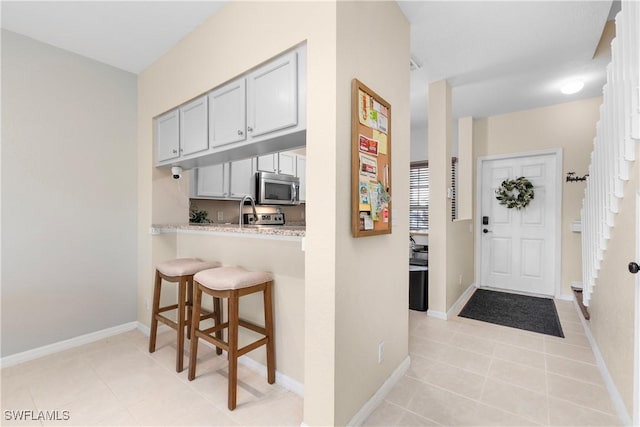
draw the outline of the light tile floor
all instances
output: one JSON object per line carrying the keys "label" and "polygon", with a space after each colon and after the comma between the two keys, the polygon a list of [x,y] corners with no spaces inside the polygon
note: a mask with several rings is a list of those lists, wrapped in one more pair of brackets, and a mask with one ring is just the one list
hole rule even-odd
{"label": "light tile floor", "polygon": [[409,346],[411,365],[407,373],[364,424],[370,426],[521,426],[542,425],[565,426],[606,426],[621,425],[599,371],[573,302],[555,300],[565,337],[564,339],[458,317],[445,321],[429,317],[423,312],[410,311],[410,329]]}
{"label": "light tile floor", "polygon": [[[556,301],[566,339],[562,339],[457,317],[447,321],[436,320],[420,312],[410,311],[410,346],[411,366],[405,376],[364,424],[372,426],[421,426],[454,425],[482,426],[555,425],[559,426],[620,425],[573,304],[565,301]],[[1,425],[113,425],[117,426],[188,425],[301,425],[303,399],[277,385],[269,385],[264,377],[241,365],[239,371],[238,408],[230,413],[226,408],[226,360],[204,345],[200,345],[197,378],[189,383],[186,370],[178,375],[175,371],[175,333],[170,330],[159,334],[157,350],[153,355],[147,352],[148,338],[137,330],[2,370]],[[69,421],[16,423],[7,419],[6,410],[69,411]]]}
{"label": "light tile floor", "polygon": [[[148,354],[148,337],[136,330],[22,364],[2,369],[1,399],[2,415],[0,425],[159,426],[193,426],[197,425],[218,426],[248,426],[252,425],[299,426],[302,421],[303,398],[277,385],[268,385],[266,377],[239,364],[238,407],[233,411],[227,410],[227,363],[225,358],[216,355],[214,350],[202,344],[199,347],[196,379],[187,381],[188,356],[185,360],[185,370],[179,374],[175,372],[175,331],[167,330],[158,335],[157,350],[152,354]],[[58,418],[63,418],[67,410],[69,417],[68,421],[18,422],[8,419],[7,411],[30,411],[37,417],[39,411],[57,411]]]}

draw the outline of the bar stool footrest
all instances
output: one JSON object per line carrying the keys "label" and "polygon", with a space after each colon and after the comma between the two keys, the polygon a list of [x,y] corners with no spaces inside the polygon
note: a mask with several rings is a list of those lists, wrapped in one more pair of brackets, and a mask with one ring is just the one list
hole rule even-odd
{"label": "bar stool footrest", "polygon": [[268,335],[266,328],[244,320],[243,319],[239,319],[238,324],[243,327],[266,336]]}

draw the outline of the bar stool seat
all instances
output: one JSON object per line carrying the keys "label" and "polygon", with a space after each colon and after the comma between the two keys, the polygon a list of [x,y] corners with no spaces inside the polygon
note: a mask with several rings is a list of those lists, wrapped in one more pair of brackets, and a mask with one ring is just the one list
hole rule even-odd
{"label": "bar stool seat", "polygon": [[[228,378],[228,409],[233,410],[236,406],[237,376],[237,358],[263,345],[266,345],[267,367],[267,382],[272,385],[275,381],[275,353],[272,293],[273,277],[271,273],[259,271],[248,271],[243,268],[234,266],[203,270],[194,275],[194,295],[193,316],[191,326],[191,345],[188,380],[195,379],[198,341],[201,337],[218,348],[226,350],[228,354],[229,371]],[[201,315],[201,301],[203,292],[217,299],[227,299],[227,308],[228,318],[227,322],[221,323],[219,317],[212,328],[200,329],[200,322],[206,317]],[[263,327],[239,318],[239,297],[251,294],[256,292],[263,292],[264,313],[265,323]],[[240,326],[261,334],[263,338],[238,349],[238,331]],[[228,329],[226,342],[222,338],[223,329]]]}
{"label": "bar stool seat", "polygon": [[[149,345],[149,353],[155,352],[157,335],[158,321],[170,326],[177,331],[176,371],[180,373],[183,369],[184,347],[184,331],[187,326],[187,337],[191,336],[190,327],[192,316],[193,276],[200,271],[220,267],[220,263],[216,261],[204,261],[197,258],[180,258],[162,262],[157,265],[154,286],[154,294]],[[177,304],[160,307],[162,280],[178,284],[178,299]],[[160,313],[177,309],[177,323]],[[208,313],[209,317],[215,317],[213,313]],[[214,302],[214,311],[215,313],[215,300]]]}

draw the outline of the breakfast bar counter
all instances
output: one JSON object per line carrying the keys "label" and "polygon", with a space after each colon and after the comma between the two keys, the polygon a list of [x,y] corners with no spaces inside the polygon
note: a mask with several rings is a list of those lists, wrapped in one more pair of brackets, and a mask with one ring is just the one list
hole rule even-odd
{"label": "breakfast bar counter", "polygon": [[305,226],[293,225],[275,225],[271,226],[261,225],[244,225],[241,227],[237,224],[224,224],[220,223],[198,224],[189,223],[191,224],[166,224],[152,225],[151,230],[151,234],[156,234],[178,232],[210,234],[221,233],[232,233],[246,235],[245,237],[266,237],[270,236],[285,237],[293,237],[299,239],[305,236]]}
{"label": "breakfast bar counter", "polygon": [[[298,394],[302,394],[304,374],[305,272],[305,258],[304,245],[305,227],[284,225],[264,226],[245,225],[241,228],[236,224],[186,224],[153,224],[150,229],[154,243],[154,265],[169,259],[195,257],[207,261],[217,261],[226,266],[240,266],[250,271],[268,271],[274,276],[273,295],[275,324],[276,362],[277,382]],[[240,317],[257,324],[264,322],[263,300],[258,294],[244,297],[240,309]],[[251,365],[261,371],[266,365],[264,349],[257,349],[244,355],[239,362]],[[252,332],[240,331],[240,343],[248,343],[253,339]]]}

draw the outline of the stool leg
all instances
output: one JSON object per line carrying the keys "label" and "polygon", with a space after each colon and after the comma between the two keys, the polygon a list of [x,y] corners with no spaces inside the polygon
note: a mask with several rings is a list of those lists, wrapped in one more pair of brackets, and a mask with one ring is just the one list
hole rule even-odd
{"label": "stool leg", "polygon": [[188,378],[190,381],[195,379],[198,342],[198,337],[197,332],[199,328],[201,307],[202,291],[199,284],[195,281],[194,286],[194,297],[193,306],[192,321],[190,326],[191,330],[191,335],[190,356]]}
{"label": "stool leg", "polygon": [[154,293],[152,311],[151,327],[149,343],[149,352],[151,353],[155,352],[156,344],[157,333],[158,323],[157,317],[159,310],[160,299],[160,295],[162,280],[159,271],[156,270],[155,276],[154,289]]}
{"label": "stool leg", "polygon": [[238,295],[237,291],[233,291],[228,299],[228,320],[229,324],[228,331],[228,363],[229,367],[228,386],[228,406],[229,410],[234,410],[236,406],[237,376],[237,361],[238,339],[238,324],[239,320],[238,307]]}
{"label": "stool leg", "polygon": [[[217,326],[221,324],[222,322],[221,305],[220,298],[216,297],[213,297],[214,321],[214,325]],[[224,331],[220,330],[215,333],[216,338],[223,342],[223,332]],[[222,352],[222,348],[216,346],[216,354],[221,356]]]}
{"label": "stool leg", "polygon": [[185,323],[185,313],[186,295],[187,279],[183,275],[180,279],[178,287],[178,303],[177,334],[178,336],[176,360],[176,372],[181,372],[183,369],[184,347]]}
{"label": "stool leg", "polygon": [[275,383],[275,350],[273,317],[272,300],[272,288],[271,283],[268,283],[263,291],[264,301],[265,327],[268,337],[266,352],[267,360],[267,377],[269,385]]}
{"label": "stool leg", "polygon": [[187,338],[191,340],[191,325],[192,321],[193,301],[193,277],[189,277],[191,278],[187,282],[187,308],[186,306],[187,314]]}

